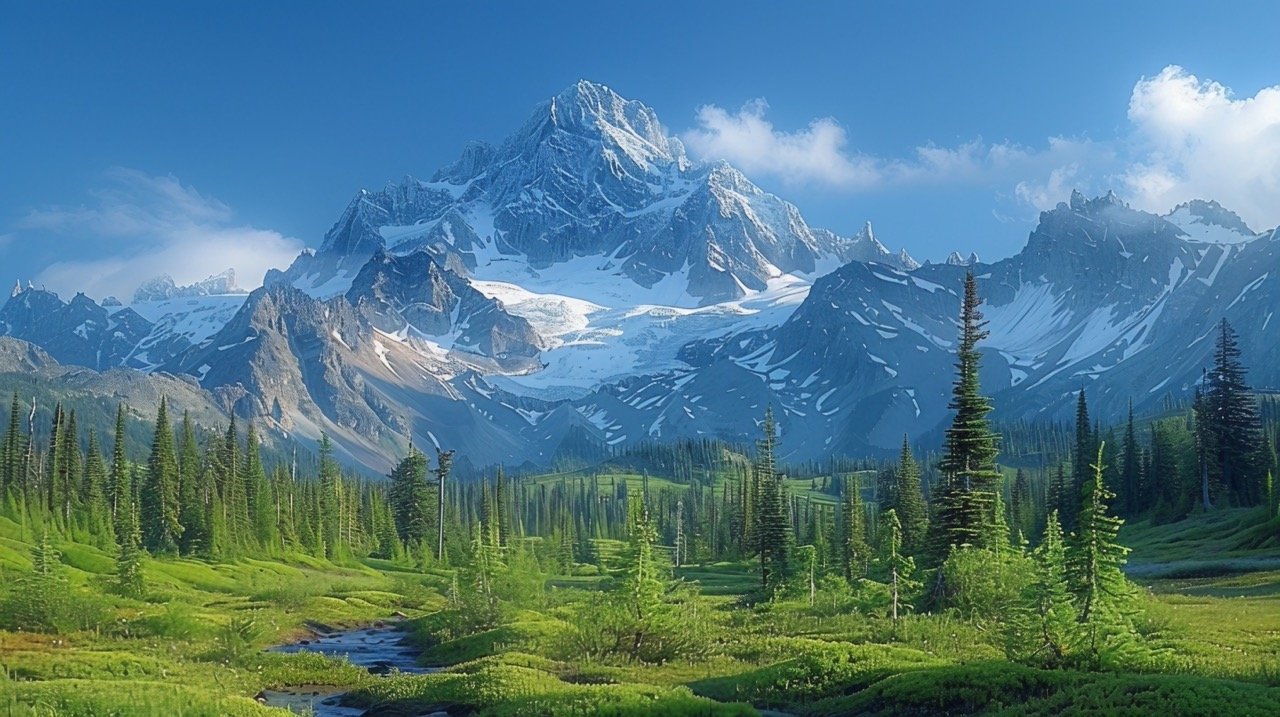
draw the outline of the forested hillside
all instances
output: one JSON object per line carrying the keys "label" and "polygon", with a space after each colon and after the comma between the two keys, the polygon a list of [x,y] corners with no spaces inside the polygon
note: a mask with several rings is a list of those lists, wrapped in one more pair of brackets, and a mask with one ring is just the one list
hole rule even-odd
{"label": "forested hillside", "polygon": [[[951,421],[940,448],[921,457],[905,436],[898,460],[783,466],[773,410],[765,408],[753,447],[698,440],[589,455],[565,451],[563,473],[496,472],[476,481],[452,477],[453,451],[411,449],[385,478],[356,476],[340,469],[325,438],[316,461],[264,454],[253,424],[203,430],[159,400],[146,442],[128,429],[134,407],[118,406],[112,431],[85,430],[76,411],[58,405],[38,425],[29,404],[15,393],[0,445],[0,646],[0,702],[13,714],[267,714],[284,686],[319,684],[352,714],[472,713],[747,714],[766,709],[798,714],[1058,714],[1069,705],[1095,713],[1132,708],[1211,714],[1263,715],[1280,701],[1280,520],[1277,516],[1276,403],[1251,393],[1233,331],[1222,321],[1214,360],[1192,405],[1110,426],[1090,420],[1087,391],[1078,392],[1075,426],[1008,424],[998,431],[979,379],[984,325],[976,283],[970,276],[962,303]],[[421,676],[365,671],[325,656],[260,652],[262,645],[392,617],[398,612],[421,663],[442,668]]]}

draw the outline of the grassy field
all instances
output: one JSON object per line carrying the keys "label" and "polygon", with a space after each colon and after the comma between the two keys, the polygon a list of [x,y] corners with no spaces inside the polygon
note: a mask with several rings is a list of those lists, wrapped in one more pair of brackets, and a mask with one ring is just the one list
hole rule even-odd
{"label": "grassy field", "polygon": [[[445,607],[452,575],[444,571],[423,572],[390,561],[364,560],[337,564],[298,554],[214,564],[191,560],[146,561],[148,593],[143,601],[112,597],[102,589],[115,566],[112,556],[95,547],[73,543],[58,544],[70,590],[81,597],[91,624],[56,635],[0,632],[0,715],[285,715],[257,704],[253,695],[272,685],[325,684],[352,690],[349,698],[384,715],[416,715],[439,708],[497,714],[751,714],[764,709],[796,714],[1272,714],[1280,700],[1280,569],[1266,567],[1277,555],[1274,527],[1243,511],[1225,511],[1166,526],[1139,524],[1124,529],[1146,609],[1138,624],[1151,651],[1126,672],[1089,673],[1039,670],[1005,662],[998,638],[972,623],[949,615],[910,616],[898,624],[841,603],[810,605],[802,598],[745,607],[739,599],[756,585],[752,562],[729,562],[681,567],[677,576],[701,588],[691,629],[699,631],[706,646],[697,655],[656,665],[582,657],[575,642],[585,602],[608,579],[584,569],[580,575],[551,577],[527,604],[508,606],[497,627],[459,636]],[[317,655],[264,653],[261,647],[305,635],[307,623],[356,626],[397,613],[409,614],[426,663],[446,667],[431,675],[376,677],[361,669]],[[29,569],[32,539],[11,522],[0,521],[0,568],[7,577]]]}

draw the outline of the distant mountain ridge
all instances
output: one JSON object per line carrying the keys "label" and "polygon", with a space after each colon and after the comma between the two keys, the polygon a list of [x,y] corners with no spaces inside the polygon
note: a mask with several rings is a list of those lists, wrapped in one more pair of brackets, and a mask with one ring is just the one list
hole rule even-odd
{"label": "distant mountain ridge", "polygon": [[307,251],[249,295],[235,294],[234,275],[221,274],[185,289],[163,278],[143,288],[130,306],[99,306],[81,294],[67,303],[50,293],[22,286],[0,311],[0,333],[37,343],[59,361],[102,369],[121,365],[194,377],[227,410],[289,437],[314,440],[326,432],[348,457],[380,472],[412,442],[459,449],[473,464],[548,464],[563,441],[593,440],[603,448],[684,438],[753,436],[765,405],[775,406],[788,460],[889,452],[903,435],[932,436],[947,416],[960,285],[967,270],[977,275],[991,335],[983,344],[983,385],[1004,419],[1064,416],[1077,389],[1087,387],[1097,416],[1117,419],[1132,399],[1139,410],[1192,392],[1210,353],[1212,325],[1224,315],[1237,327],[1256,386],[1280,386],[1280,342],[1266,339],[1280,296],[1277,232],[1257,233],[1216,201],[1190,201],[1161,216],[1132,209],[1113,194],[1090,199],[1077,192],[1041,217],[1021,253],[989,264],[956,251],[945,263],[923,265],[882,245],[869,222],[851,238],[809,226],[794,206],[761,190],[725,162],[694,163],[648,107],[594,83],[580,82],[538,106],[524,125],[498,146],[474,142],[429,181],[408,178],[353,198],[317,250]]}

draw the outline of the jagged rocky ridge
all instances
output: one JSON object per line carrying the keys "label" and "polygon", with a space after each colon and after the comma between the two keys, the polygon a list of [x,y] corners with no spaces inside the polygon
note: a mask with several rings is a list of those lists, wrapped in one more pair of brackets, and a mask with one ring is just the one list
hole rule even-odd
{"label": "jagged rocky ridge", "polygon": [[988,265],[973,255],[921,266],[882,247],[869,224],[850,240],[806,225],[792,206],[757,189],[727,164],[695,165],[646,107],[584,82],[540,106],[524,128],[498,147],[475,144],[428,182],[410,179],[355,198],[317,252],[308,252],[247,298],[221,295],[163,298],[105,310],[82,296],[68,303],[28,288],[0,309],[0,330],[37,342],[63,361],[99,367],[123,364],[188,374],[216,395],[222,407],[292,437],[313,440],[325,431],[350,458],[382,471],[409,442],[457,448],[476,464],[546,463],[570,435],[613,446],[707,435],[736,440],[755,433],[765,404],[778,409],[788,459],[892,450],[904,434],[929,437],[945,421],[960,282],[968,269],[978,276],[990,325],[982,380],[1005,418],[1062,417],[1075,390],[1086,386],[1098,416],[1118,419],[1131,399],[1140,411],[1190,394],[1212,350],[1212,326],[1223,315],[1238,327],[1256,386],[1280,386],[1277,342],[1266,339],[1276,304],[1276,232],[1258,234],[1214,201],[1191,201],[1162,217],[1130,209],[1112,194],[1091,200],[1078,194],[1043,216],[1020,254]]}
{"label": "jagged rocky ridge", "polygon": [[589,256],[610,264],[618,276],[648,289],[672,276],[697,305],[742,298],[749,292],[766,289],[767,281],[781,272],[811,273],[852,259],[911,265],[910,257],[890,254],[869,231],[850,239],[809,227],[794,206],[761,190],[728,163],[692,163],[678,139],[668,135],[653,111],[640,102],[624,99],[606,87],[583,80],[538,107],[523,127],[498,147],[473,142],[453,164],[437,172],[429,182],[408,178],[376,192],[359,192],[317,251],[303,256],[288,273],[290,280],[321,297],[340,291],[365,261],[381,248],[399,252],[427,247],[458,273],[500,261],[518,260],[535,270]]}

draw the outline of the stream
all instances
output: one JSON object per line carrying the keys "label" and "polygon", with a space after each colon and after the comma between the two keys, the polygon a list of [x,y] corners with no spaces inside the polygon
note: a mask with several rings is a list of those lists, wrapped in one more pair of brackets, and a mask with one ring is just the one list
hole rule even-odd
{"label": "stream", "polygon": [[[396,671],[405,674],[419,674],[435,671],[416,663],[419,651],[405,640],[405,634],[401,626],[393,622],[381,622],[369,627],[323,633],[294,643],[268,648],[270,652],[289,653],[314,652],[337,658],[344,658],[354,665],[366,668],[373,674],[384,675]],[[270,706],[285,708],[300,714],[309,714],[318,717],[359,717],[365,713],[365,709],[343,706],[341,701],[346,692],[333,686],[319,685],[298,685],[275,689],[263,690],[258,697],[259,701]]]}

